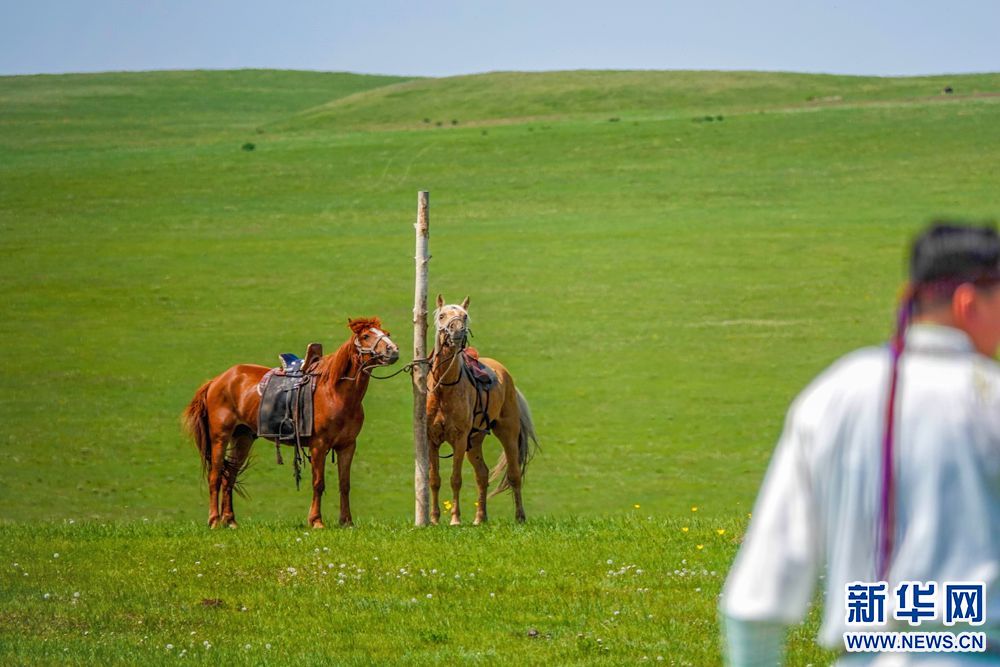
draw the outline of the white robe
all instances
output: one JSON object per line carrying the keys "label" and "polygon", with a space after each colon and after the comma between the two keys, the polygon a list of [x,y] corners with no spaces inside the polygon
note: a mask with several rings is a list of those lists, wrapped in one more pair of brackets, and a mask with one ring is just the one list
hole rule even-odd
{"label": "white robe", "polygon": [[[801,621],[812,601],[817,582],[823,586],[823,619],[818,639],[822,645],[844,651],[844,631],[904,631],[910,626],[891,621],[892,587],[902,581],[980,581],[985,583],[985,626],[920,624],[919,631],[986,632],[991,652],[1000,645],[1000,365],[975,351],[965,332],[944,326],[911,325],[900,364],[895,446],[895,531],[886,608],[888,625],[879,627],[846,626],[845,584],[856,581],[875,582],[882,467],[881,462],[890,357],[888,348],[869,348],[847,355],[818,377],[793,403],[755,506],[745,540],[727,580],[720,605],[727,629],[728,656],[733,664],[772,664],[779,658],[784,627]],[[995,664],[981,656],[882,653],[844,656],[842,664]]]}

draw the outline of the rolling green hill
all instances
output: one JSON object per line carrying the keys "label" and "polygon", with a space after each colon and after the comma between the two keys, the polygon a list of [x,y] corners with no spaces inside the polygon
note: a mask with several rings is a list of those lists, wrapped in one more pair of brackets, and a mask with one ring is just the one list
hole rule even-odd
{"label": "rolling green hill", "polygon": [[54,151],[103,148],[128,145],[136,148],[253,133],[256,127],[335,99],[408,80],[402,77],[291,71],[238,70],[230,71],[190,71],[49,75],[0,77],[0,146],[6,152],[20,152],[41,148]]}
{"label": "rolling green hill", "polygon": [[[847,350],[883,341],[890,329],[906,241],[933,215],[999,218],[1000,78],[998,74],[892,79],[766,73],[568,72],[419,79],[297,72],[239,71],[0,77],[0,392],[0,555],[0,663],[164,663],[183,650],[194,661],[367,664],[374,660],[410,663],[634,662],[664,656],[678,664],[717,664],[715,601],[791,398],[819,371]],[[180,433],[179,414],[201,382],[240,362],[277,364],[276,355],[321,339],[330,350],[347,337],[346,317],[379,314],[403,351],[411,349],[413,223],[417,189],[431,190],[431,290],[454,302],[470,294],[475,346],[506,364],[531,404],[542,446],[524,486],[529,526],[515,527],[507,495],[490,501],[492,527],[412,531],[411,391],[406,376],[371,384],[353,475],[354,530],[302,534],[310,493],[295,490],[289,465],[276,467],[271,446],[261,441],[237,509],[241,530],[209,533],[198,454]],[[809,644],[816,619],[795,634],[794,664],[830,660]],[[464,496],[469,520],[474,481],[467,469]],[[336,517],[335,494],[327,493],[325,515]]]}
{"label": "rolling green hill", "polygon": [[746,113],[774,110],[802,110],[882,103],[922,103],[996,95],[1000,88],[1000,77],[996,74],[898,78],[888,78],[753,72],[642,71],[571,71],[532,73],[504,72],[437,79],[417,79],[361,92],[332,100],[275,124],[284,129],[410,128],[448,126],[455,124],[501,124],[559,119],[617,117],[623,120],[669,118],[695,114]]}

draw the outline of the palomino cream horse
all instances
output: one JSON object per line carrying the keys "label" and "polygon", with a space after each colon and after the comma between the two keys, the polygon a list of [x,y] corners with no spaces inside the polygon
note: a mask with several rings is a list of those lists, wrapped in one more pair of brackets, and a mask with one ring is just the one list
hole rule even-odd
{"label": "palomino cream horse", "polygon": [[[477,355],[467,347],[469,332],[468,297],[459,305],[445,305],[442,296],[438,294],[435,314],[436,338],[432,365],[428,380],[428,399],[429,479],[431,491],[431,522],[439,524],[440,448],[443,442],[450,443],[454,452],[451,480],[453,495],[451,525],[460,525],[460,498],[462,461],[467,455],[475,471],[478,499],[474,524],[487,521],[487,490],[489,482],[505,475],[492,496],[510,487],[513,493],[516,521],[525,521],[521,490],[524,471],[532,455],[532,443],[537,444],[529,407],[506,368],[494,359],[478,359],[496,374],[496,380],[487,391],[476,385],[472,370]],[[490,431],[499,439],[504,451],[491,473],[483,457],[483,440]]]}

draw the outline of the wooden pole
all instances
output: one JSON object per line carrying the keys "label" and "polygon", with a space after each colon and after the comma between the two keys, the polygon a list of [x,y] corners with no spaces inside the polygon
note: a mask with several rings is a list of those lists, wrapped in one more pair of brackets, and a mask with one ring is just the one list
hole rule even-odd
{"label": "wooden pole", "polygon": [[[416,362],[412,369],[414,404],[414,442],[415,470],[414,479],[415,501],[415,526],[425,526],[429,523],[428,452],[426,403],[428,364]],[[415,297],[413,314],[414,332],[414,361],[426,359],[427,303],[428,288],[427,283],[429,256],[428,248],[429,238],[429,192],[421,190],[418,194],[418,211],[416,224],[415,285]]]}

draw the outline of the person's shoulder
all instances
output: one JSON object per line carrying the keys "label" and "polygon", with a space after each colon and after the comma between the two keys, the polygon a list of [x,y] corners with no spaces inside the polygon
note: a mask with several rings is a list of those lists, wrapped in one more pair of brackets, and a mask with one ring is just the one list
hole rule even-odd
{"label": "person's shoulder", "polygon": [[806,389],[804,393],[830,391],[867,385],[873,380],[881,379],[882,375],[887,368],[890,358],[889,348],[883,345],[862,348],[849,353],[839,358],[817,376]]}
{"label": "person's shoulder", "polygon": [[856,350],[839,358],[818,375],[798,396],[792,406],[792,412],[808,420],[810,414],[818,418],[828,414],[832,404],[848,401],[866,400],[882,386],[887,375],[890,354],[887,346],[873,346]]}

